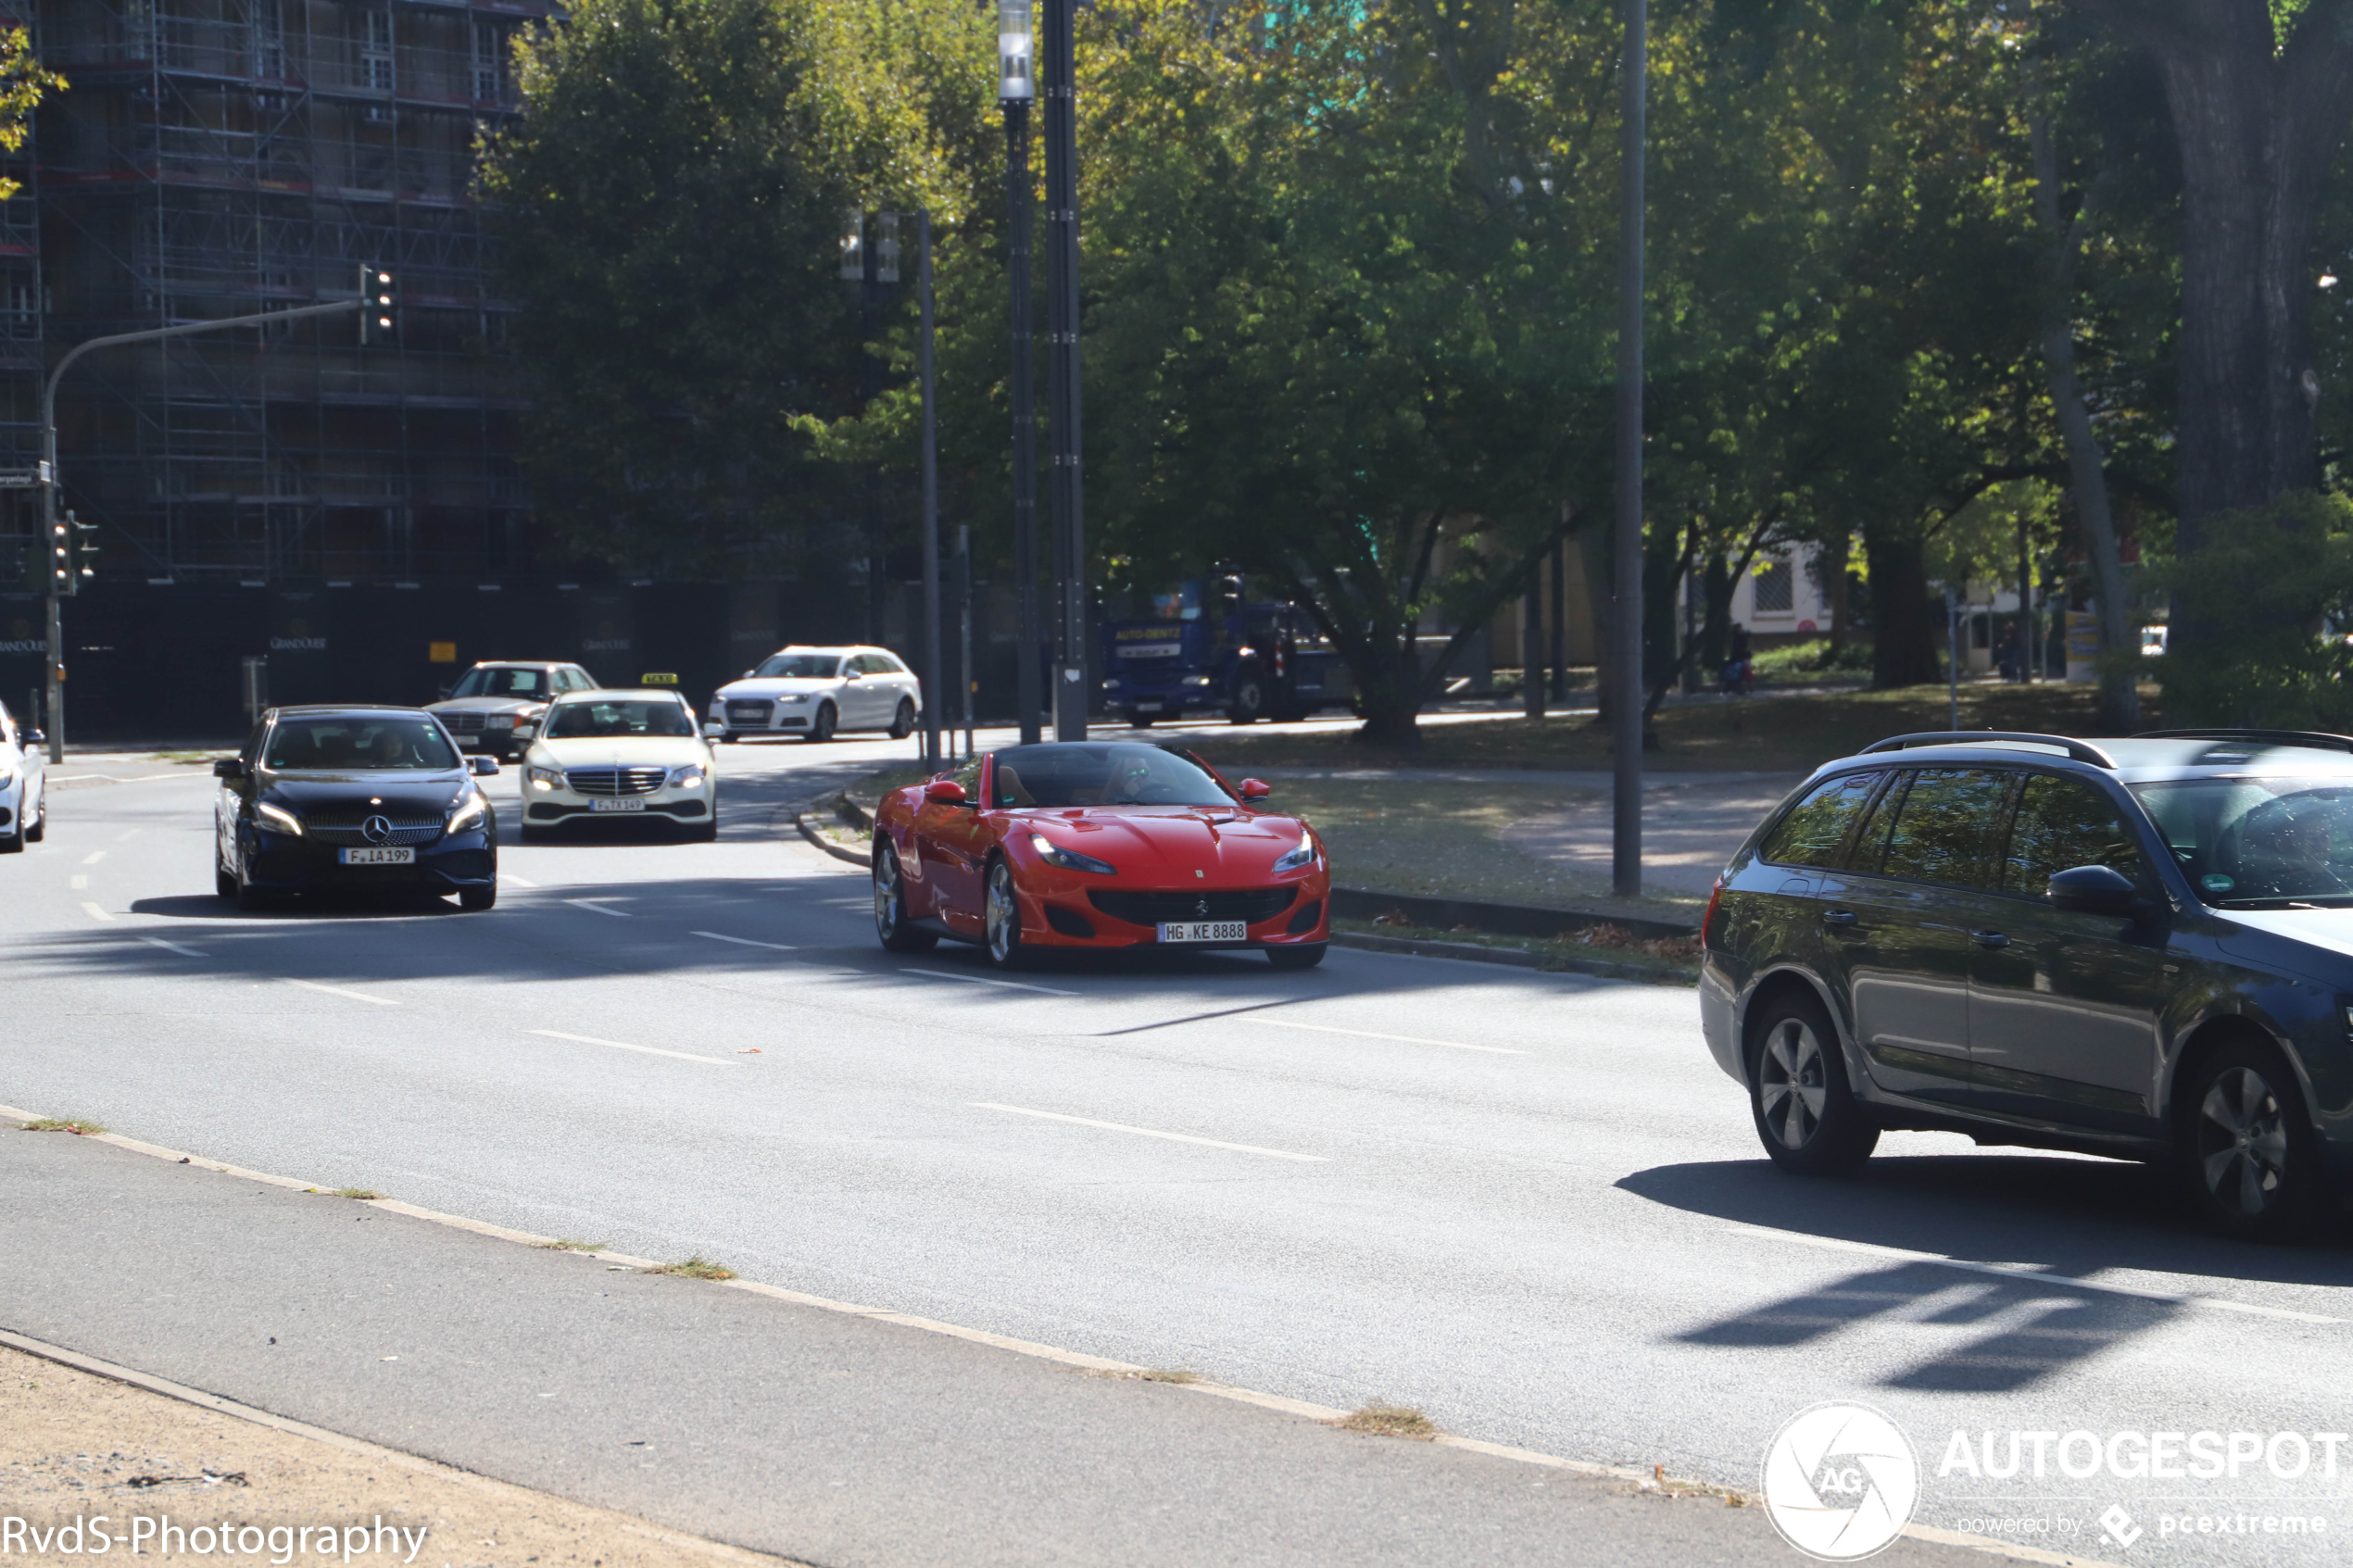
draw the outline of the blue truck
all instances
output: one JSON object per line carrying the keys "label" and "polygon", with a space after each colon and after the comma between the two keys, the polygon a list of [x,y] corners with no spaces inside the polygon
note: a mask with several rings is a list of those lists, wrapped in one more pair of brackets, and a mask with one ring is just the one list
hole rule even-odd
{"label": "blue truck", "polygon": [[1106,618],[1101,626],[1104,709],[1139,728],[1159,721],[1222,712],[1230,722],[1248,723],[1263,718],[1287,722],[1353,700],[1354,687],[1345,664],[1320,636],[1310,615],[1293,604],[1249,600],[1243,578],[1227,576],[1188,580],[1170,592],[1124,596],[1126,602],[1107,604],[1106,610],[1131,612],[1132,619]]}

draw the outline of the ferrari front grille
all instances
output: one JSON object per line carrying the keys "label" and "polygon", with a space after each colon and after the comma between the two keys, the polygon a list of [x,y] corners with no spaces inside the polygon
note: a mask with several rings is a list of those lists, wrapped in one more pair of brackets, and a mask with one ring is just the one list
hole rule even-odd
{"label": "ferrari front grille", "polygon": [[1239,921],[1253,924],[1271,919],[1293,903],[1297,889],[1287,886],[1263,889],[1150,892],[1117,889],[1089,889],[1088,898],[1095,908],[1113,918],[1137,925],[1152,926],[1170,922]]}

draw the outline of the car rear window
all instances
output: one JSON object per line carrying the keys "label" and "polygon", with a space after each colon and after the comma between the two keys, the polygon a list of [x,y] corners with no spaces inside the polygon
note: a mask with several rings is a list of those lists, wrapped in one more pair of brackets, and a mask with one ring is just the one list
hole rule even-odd
{"label": "car rear window", "polygon": [[1877,771],[1839,776],[1818,784],[1774,827],[1759,851],[1765,860],[1782,865],[1826,867],[1833,865],[1850,827],[1864,807],[1881,776]]}
{"label": "car rear window", "polygon": [[1884,875],[1959,886],[1984,886],[1990,883],[1987,849],[2015,775],[2004,770],[1923,769],[1915,772],[1895,813],[1879,870]]}

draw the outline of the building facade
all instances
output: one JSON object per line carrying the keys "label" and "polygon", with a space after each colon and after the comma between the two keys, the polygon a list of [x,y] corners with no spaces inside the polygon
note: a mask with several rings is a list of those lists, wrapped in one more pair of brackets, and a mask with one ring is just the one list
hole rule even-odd
{"label": "building facade", "polygon": [[20,468],[38,456],[41,376],[73,345],[102,335],[353,298],[368,264],[392,271],[400,297],[391,341],[362,347],[356,314],[99,351],[82,358],[59,386],[58,419],[63,501],[97,528],[107,577],[245,583],[505,574],[524,565],[528,502],[511,452],[519,401],[502,349],[506,311],[486,282],[481,212],[471,193],[475,140],[517,112],[510,49],[516,31],[548,15],[546,0],[0,0],[0,17],[31,28],[40,59],[70,84],[47,97],[14,172],[24,187],[0,212],[0,459]]}

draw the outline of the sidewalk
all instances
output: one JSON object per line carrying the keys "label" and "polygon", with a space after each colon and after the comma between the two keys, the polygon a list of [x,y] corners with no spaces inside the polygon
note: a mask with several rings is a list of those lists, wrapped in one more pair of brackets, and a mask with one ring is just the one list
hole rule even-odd
{"label": "sidewalk", "polygon": [[[569,1513],[560,1498],[744,1549],[833,1565],[1619,1563],[1673,1565],[1794,1561],[1758,1510],[1472,1449],[1337,1431],[1288,1401],[1214,1397],[1058,1352],[700,1280],[648,1274],[613,1259],[535,1248],[369,1204],[62,1134],[30,1135],[0,1123],[0,1327],[326,1429],[549,1495],[459,1518],[446,1497],[404,1496],[402,1524],[440,1520],[420,1563],[669,1562],[622,1520]],[[66,1380],[82,1407],[24,1422],[18,1377],[0,1375],[0,1473],[10,1491],[2,1513],[131,1516],[171,1512],[208,1491],[203,1466],[235,1465],[258,1485],[232,1428],[168,1429],[104,1385]],[[316,1455],[273,1453],[253,1502],[322,1526],[373,1504],[323,1443]],[[1966,1549],[1902,1539],[1881,1560],[1894,1564],[1958,1564]],[[130,1491],[136,1462],[197,1480]]]}

